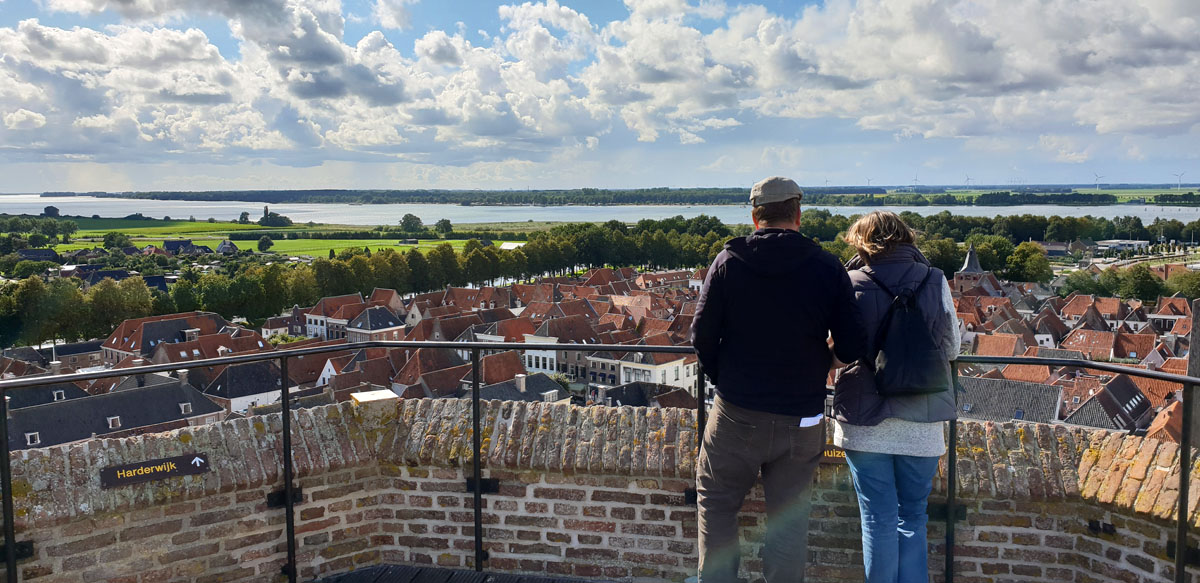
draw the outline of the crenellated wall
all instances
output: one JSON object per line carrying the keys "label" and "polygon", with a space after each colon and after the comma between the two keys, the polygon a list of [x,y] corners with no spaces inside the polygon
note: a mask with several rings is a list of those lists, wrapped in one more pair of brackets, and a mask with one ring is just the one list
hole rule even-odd
{"label": "crenellated wall", "polygon": [[[267,494],[281,488],[281,417],[276,414],[140,437],[102,440],[12,454],[19,540],[33,540],[36,556],[20,563],[23,580],[44,582],[277,581],[285,556],[282,508],[267,508]],[[696,568],[695,507],[685,503],[684,490],[693,486],[696,421],[693,410],[572,407],[564,404],[485,402],[485,476],[500,479],[500,492],[484,497],[484,531],[490,570],[643,580],[680,580]],[[957,581],[1164,581],[1173,575],[1166,552],[1177,498],[1178,449],[1174,444],[1062,426],[960,422],[959,496],[968,513],[957,529]],[[296,508],[298,555],[302,581],[380,563],[419,563],[468,568],[473,562],[473,501],[465,489],[464,471],[470,474],[470,401],[421,399],[354,406],[347,403],[293,412],[296,471],[304,499]],[[857,508],[845,465],[823,465],[815,487],[809,572],[815,582],[862,581]],[[207,453],[213,472],[102,490],[100,468],[191,453]],[[756,555],[764,527],[760,492],[754,493],[742,517],[745,563],[752,575],[761,567]],[[935,520],[930,523],[931,573],[940,581],[944,554],[944,524]],[[1114,526],[1110,534],[1088,530],[1089,520]],[[933,501],[944,499],[944,472],[940,472]],[[1193,507],[1200,506],[1200,482],[1192,487]]]}

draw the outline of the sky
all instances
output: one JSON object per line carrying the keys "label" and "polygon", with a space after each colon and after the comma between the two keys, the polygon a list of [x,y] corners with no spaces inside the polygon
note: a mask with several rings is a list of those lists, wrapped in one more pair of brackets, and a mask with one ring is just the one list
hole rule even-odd
{"label": "sky", "polygon": [[1200,181],[1200,2],[1193,0],[781,0],[742,4],[717,0],[557,0],[508,4],[464,0],[0,0],[0,192],[324,188],[602,188],[744,186],[770,175],[788,175],[804,185],[936,185],[1050,183],[1167,183]]}

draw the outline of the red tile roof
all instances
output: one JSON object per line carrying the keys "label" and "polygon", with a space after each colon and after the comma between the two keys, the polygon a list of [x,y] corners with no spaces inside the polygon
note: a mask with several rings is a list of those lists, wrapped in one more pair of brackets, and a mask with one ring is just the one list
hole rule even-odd
{"label": "red tile roof", "polygon": [[1013,334],[992,334],[990,335],[977,335],[975,338],[974,354],[984,356],[1012,356],[1016,355],[1018,351],[1018,347],[1021,337]]}
{"label": "red tile roof", "polygon": [[1060,344],[1060,348],[1080,351],[1091,360],[1112,358],[1116,334],[1112,332],[1077,329],[1067,335]]}
{"label": "red tile roof", "polygon": [[1147,438],[1178,443],[1182,435],[1182,403],[1176,401],[1160,411],[1148,428],[1146,434]]}

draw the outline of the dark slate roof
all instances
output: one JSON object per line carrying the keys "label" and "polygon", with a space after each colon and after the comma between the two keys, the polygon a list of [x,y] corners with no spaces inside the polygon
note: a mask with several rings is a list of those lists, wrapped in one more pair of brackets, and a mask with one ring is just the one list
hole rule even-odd
{"label": "dark slate roof", "polygon": [[1090,398],[1063,421],[1066,423],[1104,429],[1115,430],[1120,429],[1105,409],[1099,398],[1099,393]]}
{"label": "dark slate roof", "polygon": [[606,389],[605,396],[612,399],[612,406],[629,406],[646,407],[655,405],[657,395],[669,393],[678,389],[673,386],[640,381],[636,381]]}
{"label": "dark slate roof", "polygon": [[255,362],[231,365],[225,368],[204,390],[204,394],[216,397],[227,399],[250,396],[280,390],[281,384],[280,369],[274,361]]}
{"label": "dark slate roof", "polygon": [[100,270],[89,273],[83,277],[83,281],[89,286],[94,285],[106,278],[110,278],[117,282],[129,278],[129,273],[125,270]]}
{"label": "dark slate roof", "polygon": [[[141,375],[132,375],[124,378],[109,390],[112,391],[121,391],[133,389],[149,386],[155,386],[177,382],[177,380],[168,376],[161,374],[152,373]],[[192,377],[189,383],[193,381],[195,377]],[[138,377],[142,377],[140,381]]]}
{"label": "dark slate roof", "polygon": [[348,329],[352,328],[354,329],[372,331],[404,326],[404,321],[399,318],[386,308],[381,306],[373,306],[363,311],[347,325]]}
{"label": "dark slate roof", "polygon": [[963,267],[959,271],[958,273],[984,273],[977,254],[972,243],[968,248]]}
{"label": "dark slate roof", "polygon": [[[290,391],[289,408],[293,409],[308,408],[332,404],[336,402],[332,391],[325,387],[315,387],[301,391]],[[252,415],[262,415],[279,412],[282,405],[281,401],[252,407],[248,413]]]}
{"label": "dark slate roof", "polygon": [[[542,393],[557,390],[561,391],[562,386],[544,373],[538,373],[526,376],[526,389],[523,393],[517,387],[516,379],[512,379],[498,383],[481,387],[480,391],[481,399],[488,400],[515,401],[542,401]],[[470,391],[462,391],[462,397],[470,396]]]}
{"label": "dark slate roof", "polygon": [[181,239],[179,240],[165,240],[163,243],[163,249],[168,252],[175,253],[179,252],[182,248],[191,246],[191,239]]}
{"label": "dark slate roof", "polygon": [[42,261],[55,261],[59,260],[59,255],[52,249],[45,249],[39,248],[37,249],[21,249],[16,251],[19,258],[23,260]]}
{"label": "dark slate roof", "polygon": [[67,356],[101,351],[104,339],[99,340],[85,341],[54,346],[55,354],[61,356]]}
{"label": "dark slate roof", "polygon": [[44,367],[48,365],[49,359],[45,354],[38,350],[28,346],[9,348],[3,350],[3,356]]}
{"label": "dark slate roof", "polygon": [[[176,382],[121,391],[12,410],[8,426],[10,445],[13,450],[28,449],[25,432],[39,432],[40,448],[77,441],[117,431],[122,431],[221,412],[222,409],[189,385],[181,385]],[[121,427],[117,430],[109,429],[108,418],[112,416],[120,416]],[[181,412],[180,403],[190,403],[192,412],[186,415]]]}
{"label": "dark slate roof", "polygon": [[63,400],[87,397],[88,393],[73,383],[59,383],[51,385],[13,389],[6,392],[5,396],[9,397],[8,406],[14,409],[40,405],[55,402],[54,393],[58,391],[63,391]]}
{"label": "dark slate roof", "polygon": [[148,275],[150,276],[143,275],[142,277],[146,286],[151,289],[157,289],[163,292],[167,292],[168,290],[166,281],[164,275]]}
{"label": "dark slate roof", "polygon": [[962,393],[958,394],[959,414],[962,417],[991,421],[1010,421],[1018,417],[1017,411],[1020,411],[1020,420],[1031,422],[1048,423],[1056,420],[1056,413],[1062,387],[1043,384],[1000,379],[973,377],[961,377]]}
{"label": "dark slate roof", "polygon": [[186,339],[185,331],[193,328],[188,318],[173,318],[175,319],[145,322],[142,326],[141,342],[139,346],[139,353],[143,355],[149,355],[153,353],[155,348],[162,343],[181,342]]}
{"label": "dark slate roof", "polygon": [[216,251],[219,253],[237,253],[239,249],[236,244],[228,240],[224,240],[217,246]]}

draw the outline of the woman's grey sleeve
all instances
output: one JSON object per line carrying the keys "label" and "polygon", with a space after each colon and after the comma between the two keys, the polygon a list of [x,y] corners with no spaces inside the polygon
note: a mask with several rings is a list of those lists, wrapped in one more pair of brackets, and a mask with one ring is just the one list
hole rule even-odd
{"label": "woman's grey sleeve", "polygon": [[961,333],[953,300],[952,291],[947,280],[943,279],[942,300],[942,305],[943,309],[947,314],[947,329],[942,339],[944,350],[950,360],[955,360],[960,351],[961,341]]}

